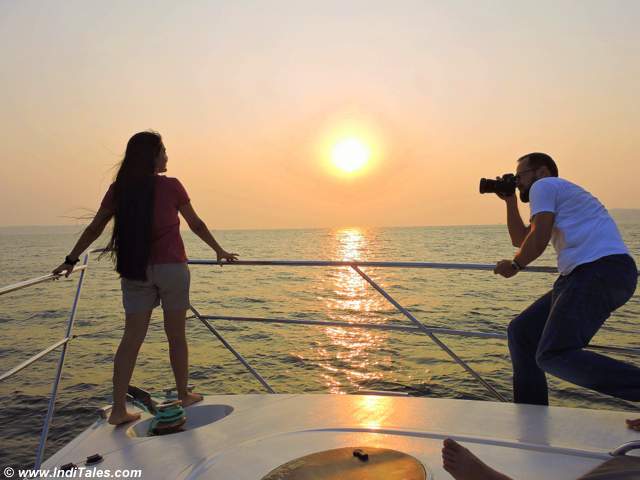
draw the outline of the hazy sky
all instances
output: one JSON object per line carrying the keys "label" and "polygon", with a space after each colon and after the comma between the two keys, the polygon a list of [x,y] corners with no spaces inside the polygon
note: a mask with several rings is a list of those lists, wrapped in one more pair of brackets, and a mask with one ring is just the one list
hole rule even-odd
{"label": "hazy sky", "polygon": [[[558,161],[561,176],[585,186],[610,208],[639,208],[640,148],[640,1],[344,1],[52,1],[0,0],[0,225],[67,224],[97,206],[112,179],[129,137],[138,130],[155,129],[163,135],[169,156],[168,175],[178,177],[187,188],[195,208],[211,228],[253,228],[504,223],[504,206],[495,196],[477,194],[479,178],[514,171],[516,158],[530,151],[545,151]],[[372,166],[359,177],[343,178],[324,168],[332,140],[350,136],[361,137],[372,151]]]}

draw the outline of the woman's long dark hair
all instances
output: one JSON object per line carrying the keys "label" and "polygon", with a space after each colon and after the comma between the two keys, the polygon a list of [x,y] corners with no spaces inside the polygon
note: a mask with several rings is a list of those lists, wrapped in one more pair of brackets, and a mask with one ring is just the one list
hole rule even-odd
{"label": "woman's long dark hair", "polygon": [[116,265],[116,270],[122,277],[133,280],[146,280],[146,268],[149,262],[154,211],[156,159],[162,148],[162,138],[158,133],[150,131],[137,133],[131,137],[128,142],[125,155],[117,172],[114,184],[114,203],[115,207],[113,232],[107,247]]}

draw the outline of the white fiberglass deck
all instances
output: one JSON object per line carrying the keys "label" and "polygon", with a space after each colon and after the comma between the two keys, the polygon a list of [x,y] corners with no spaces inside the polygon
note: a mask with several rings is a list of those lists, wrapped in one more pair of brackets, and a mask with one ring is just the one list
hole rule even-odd
{"label": "white fiberglass deck", "polygon": [[[83,467],[85,458],[98,452],[105,459],[94,468],[114,470],[124,468],[141,469],[144,479],[215,479],[258,480],[283,463],[314,452],[343,447],[383,447],[407,453],[422,462],[435,479],[452,478],[442,468],[441,456],[442,438],[450,437],[459,440],[490,465],[517,479],[575,479],[610,458],[608,453],[621,444],[638,439],[638,433],[628,429],[624,423],[630,413],[555,407],[545,407],[476,401],[371,395],[210,395],[202,402],[186,409],[187,418],[186,431],[166,436],[144,437],[135,433],[144,431],[144,425],[111,426],[104,420],[98,421],[44,463],[43,468],[55,468],[70,462]],[[216,412],[229,414],[218,420],[193,429],[203,418]],[[146,413],[137,424],[141,424],[150,417]],[[234,410],[213,407],[225,405]]]}

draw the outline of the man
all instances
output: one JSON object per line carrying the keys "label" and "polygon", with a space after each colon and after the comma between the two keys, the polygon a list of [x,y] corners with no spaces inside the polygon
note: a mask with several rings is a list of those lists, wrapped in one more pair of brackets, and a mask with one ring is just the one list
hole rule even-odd
{"label": "man", "polygon": [[[623,241],[615,223],[603,205],[583,188],[559,177],[557,166],[551,157],[543,153],[530,153],[517,160],[516,185],[522,202],[530,202],[530,225],[526,227],[519,214],[516,196],[498,195],[506,202],[508,229],[513,245],[520,248],[514,259],[499,261],[493,272],[509,279],[539,257],[551,240],[557,253],[559,276],[551,290],[536,301],[511,322],[508,328],[508,339],[513,368],[514,402],[548,406],[548,391],[545,372],[587,388],[630,401],[640,401],[640,368],[584,349],[613,311],[625,304],[635,292],[638,274],[635,263]],[[629,428],[640,429],[640,421],[628,421]]]}

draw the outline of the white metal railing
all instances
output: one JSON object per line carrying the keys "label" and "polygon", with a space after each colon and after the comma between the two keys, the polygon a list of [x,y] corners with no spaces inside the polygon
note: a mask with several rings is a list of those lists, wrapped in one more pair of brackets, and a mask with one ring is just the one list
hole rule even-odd
{"label": "white metal railing", "polygon": [[[35,469],[39,469],[42,463],[47,439],[51,421],[53,417],[59,384],[66,355],[68,343],[74,338],[73,333],[73,329],[78,305],[86,271],[88,264],[90,251],[84,255],[82,265],[76,266],[71,273],[79,272],[80,276],[74,297],[70,314],[67,323],[65,335],[61,340],[53,344],[0,376],[0,382],[12,376],[38,360],[57,348],[62,347],[56,370],[56,374],[53,381],[52,386],[51,393],[40,437],[38,449],[36,454]],[[55,280],[61,277],[61,275],[48,274],[43,276],[8,286],[0,289],[0,296],[50,280]]]}
{"label": "white metal railing", "polygon": [[[48,281],[58,279],[61,275],[48,274],[46,275],[27,280],[10,285],[0,288],[0,296],[15,291]],[[75,273],[85,269],[87,265],[83,264],[75,267],[72,273]]]}
{"label": "white metal railing", "polygon": [[[445,335],[506,340],[506,335],[493,333],[460,330],[426,326],[416,318],[364,272],[360,267],[389,268],[413,268],[493,271],[494,265],[478,264],[402,262],[343,261],[287,260],[244,260],[224,263],[225,265],[242,266],[309,267],[347,267],[353,269],[359,275],[411,322],[413,326],[365,324],[356,324],[345,322],[305,320],[274,318],[201,315],[195,307],[189,306],[195,318],[198,318],[265,388],[270,393],[276,393],[266,381],[216,329],[209,321],[228,320],[236,322],[248,322],[322,326],[337,326],[350,328],[376,329],[425,334],[469,374],[484,386],[489,393],[502,402],[507,400],[435,335]],[[90,254],[104,251],[98,248],[85,254],[82,264],[75,267],[72,273],[80,272],[80,274],[64,337],[18,365],[0,375],[0,382],[9,378],[54,350],[62,347],[53,383],[47,411],[43,425],[35,463],[36,470],[42,464],[45,447],[53,414],[68,344],[74,338],[73,329],[78,305]],[[49,274],[0,288],[0,296],[41,283],[59,278],[62,276]],[[590,345],[586,348],[619,353],[640,355],[640,349],[610,346]],[[524,272],[545,273],[558,273],[554,267],[529,267]],[[187,263],[194,265],[218,265],[219,262],[208,260],[191,260]]]}
{"label": "white metal railing", "polygon": [[[425,334],[460,366],[476,380],[483,385],[490,394],[503,403],[507,400],[443,342],[435,334],[482,338],[507,339],[506,335],[500,334],[429,327],[418,320],[381,287],[360,269],[360,267],[389,268],[404,268],[493,271],[496,266],[485,264],[437,263],[417,262],[340,261],[294,260],[242,260],[244,261],[224,262],[224,265],[243,266],[308,267],[350,267],[357,273],[401,313],[413,323],[413,327],[391,325],[357,324],[353,323],[252,317],[222,316],[201,315],[192,305],[191,309],[195,317],[205,324],[210,331],[219,338],[236,357],[270,393],[274,393],[272,388],[221,335],[208,321],[213,320],[222,320],[250,322],[328,326],[338,326],[349,328],[382,329]],[[586,348],[605,351],[640,355],[640,349],[595,345],[591,345]],[[557,273],[556,267],[527,267],[526,272],[541,273]],[[191,265],[219,265],[220,262],[209,260],[188,260]]]}

